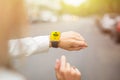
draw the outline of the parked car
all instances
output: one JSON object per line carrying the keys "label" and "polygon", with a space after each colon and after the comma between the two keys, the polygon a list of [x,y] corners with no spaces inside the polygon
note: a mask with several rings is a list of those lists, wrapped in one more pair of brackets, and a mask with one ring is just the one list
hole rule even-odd
{"label": "parked car", "polygon": [[98,27],[102,33],[106,33],[110,35],[111,39],[115,41],[116,43],[120,43],[120,16],[117,14],[106,14],[103,16],[97,17],[96,19],[96,23]]}
{"label": "parked car", "polygon": [[120,43],[120,19],[116,24],[116,26],[112,28],[111,33],[111,37],[116,43]]}
{"label": "parked car", "polygon": [[96,23],[101,32],[104,33],[110,34],[111,32],[112,27],[114,27],[116,22],[115,19],[115,17],[109,14],[105,14],[105,15],[97,18]]}

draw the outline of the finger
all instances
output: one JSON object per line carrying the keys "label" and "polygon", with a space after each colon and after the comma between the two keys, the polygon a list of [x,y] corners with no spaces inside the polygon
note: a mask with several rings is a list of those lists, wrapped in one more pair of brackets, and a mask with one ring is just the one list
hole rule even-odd
{"label": "finger", "polygon": [[86,42],[84,41],[80,41],[75,40],[71,41],[73,42],[72,46],[75,47],[82,47],[80,48],[84,47],[87,47],[88,46]]}
{"label": "finger", "polygon": [[82,41],[86,41],[85,40],[81,35],[80,38]]}
{"label": "finger", "polygon": [[85,41],[85,40],[79,33],[75,32],[74,33],[80,40]]}
{"label": "finger", "polygon": [[76,68],[75,67],[76,74],[76,78],[78,78],[78,80],[81,80],[81,72]]}
{"label": "finger", "polygon": [[65,70],[66,62],[66,57],[63,55],[61,58],[60,63],[61,61],[60,70],[63,72]]}
{"label": "finger", "polygon": [[78,47],[76,48],[72,47],[74,48],[69,48],[69,51],[75,51],[73,50],[78,51],[84,48]]}
{"label": "finger", "polygon": [[58,59],[57,58],[55,66],[55,70],[58,71],[60,67],[60,60]]}
{"label": "finger", "polygon": [[76,69],[75,65],[74,67],[73,65],[73,69]]}
{"label": "finger", "polygon": [[78,74],[80,74],[80,72],[74,65],[73,68],[76,72]]}
{"label": "finger", "polygon": [[79,34],[75,36],[75,39],[81,41],[85,41],[85,39]]}
{"label": "finger", "polygon": [[81,73],[80,72],[76,67],[75,70],[78,76],[79,74],[81,77]]}
{"label": "finger", "polygon": [[88,46],[86,42],[84,41],[81,41],[77,42],[80,48],[81,47],[87,47]]}
{"label": "finger", "polygon": [[66,69],[69,74],[70,68],[71,68],[69,63],[66,64]]}
{"label": "finger", "polygon": [[82,37],[78,36],[74,36],[73,39],[80,41],[84,41],[86,40]]}
{"label": "finger", "polygon": [[71,69],[71,75],[74,76],[75,76],[76,71],[75,70],[72,66]]}
{"label": "finger", "polygon": [[62,80],[63,78],[60,73],[59,68],[60,70],[60,60],[58,58],[56,61],[55,68],[56,76],[58,80]]}

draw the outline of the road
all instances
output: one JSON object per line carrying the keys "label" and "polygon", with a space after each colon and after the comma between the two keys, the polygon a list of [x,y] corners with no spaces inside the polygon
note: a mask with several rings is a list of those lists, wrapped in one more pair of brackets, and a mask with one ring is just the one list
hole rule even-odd
{"label": "road", "polygon": [[55,30],[63,32],[66,31],[76,31],[80,33],[85,38],[87,42],[89,47],[83,50],[79,51],[71,51],[73,52],[63,50],[61,49],[55,49],[51,48],[48,53],[44,54],[37,54],[29,57],[25,60],[24,67],[20,68],[20,70],[28,79],[29,80],[56,80],[54,70],[55,61],[58,57],[59,59],[61,55],[65,55],[67,58],[67,60],[72,64],[70,65],[74,65],[81,71],[82,75],[82,80],[120,80],[120,45],[115,44],[108,36],[101,34],[94,23],[93,19],[81,19],[80,21],[74,22],[67,22],[51,23],[47,23],[35,24],[31,25],[30,30],[31,37],[32,36],[46,35]]}

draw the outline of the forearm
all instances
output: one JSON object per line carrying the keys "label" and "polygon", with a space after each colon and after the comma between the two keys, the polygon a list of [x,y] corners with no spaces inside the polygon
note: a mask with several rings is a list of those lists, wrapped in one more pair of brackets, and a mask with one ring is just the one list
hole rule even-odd
{"label": "forearm", "polygon": [[39,36],[37,37],[31,37],[19,39],[11,40],[9,42],[9,49],[10,55],[14,57],[23,55],[27,56],[37,53],[43,53],[48,51],[50,46],[51,46],[49,39],[49,36]]}

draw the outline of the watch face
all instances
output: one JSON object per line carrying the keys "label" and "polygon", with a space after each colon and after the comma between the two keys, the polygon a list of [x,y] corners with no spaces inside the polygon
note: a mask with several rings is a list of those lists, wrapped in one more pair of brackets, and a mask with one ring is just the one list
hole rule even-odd
{"label": "watch face", "polygon": [[54,37],[58,37],[59,36],[58,32],[54,32],[53,35]]}
{"label": "watch face", "polygon": [[50,36],[50,40],[53,41],[59,41],[60,39],[60,32],[54,31],[56,32],[52,32]]}

